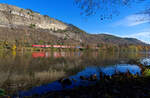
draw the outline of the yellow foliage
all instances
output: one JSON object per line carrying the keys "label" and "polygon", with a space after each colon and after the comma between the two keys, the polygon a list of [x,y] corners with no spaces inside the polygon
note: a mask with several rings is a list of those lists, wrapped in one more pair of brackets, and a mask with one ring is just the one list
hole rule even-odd
{"label": "yellow foliage", "polygon": [[16,50],[17,46],[16,48],[16,45],[13,45],[12,48],[12,50]]}
{"label": "yellow foliage", "polygon": [[14,57],[16,56],[16,51],[12,51],[13,58]]}

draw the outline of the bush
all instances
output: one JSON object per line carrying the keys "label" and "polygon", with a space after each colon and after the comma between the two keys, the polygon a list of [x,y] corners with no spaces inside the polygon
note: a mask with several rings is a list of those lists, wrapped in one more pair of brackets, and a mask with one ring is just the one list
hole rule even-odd
{"label": "bush", "polygon": [[30,27],[31,28],[35,28],[37,26],[34,24],[30,24],[29,28]]}

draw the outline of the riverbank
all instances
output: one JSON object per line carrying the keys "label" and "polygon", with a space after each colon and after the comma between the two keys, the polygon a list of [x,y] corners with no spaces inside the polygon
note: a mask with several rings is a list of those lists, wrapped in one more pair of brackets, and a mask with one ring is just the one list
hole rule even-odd
{"label": "riverbank", "polygon": [[148,46],[141,46],[131,45],[125,46],[123,45],[119,46],[108,44],[100,46],[92,46],[86,45],[88,46],[84,45],[86,46],[77,45],[79,46],[73,45],[53,45],[55,46],[47,45],[36,45],[20,46],[16,46],[15,44],[13,45],[1,45],[0,43],[0,50],[4,50],[19,51],[52,51],[50,50],[59,51],[67,51],[65,50],[70,51],[105,51],[114,52],[118,51],[125,52],[148,52],[150,51],[150,47]]}

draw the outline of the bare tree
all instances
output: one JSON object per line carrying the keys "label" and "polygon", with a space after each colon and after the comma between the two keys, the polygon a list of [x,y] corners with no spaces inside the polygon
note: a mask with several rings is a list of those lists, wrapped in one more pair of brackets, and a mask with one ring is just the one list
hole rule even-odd
{"label": "bare tree", "polygon": [[93,15],[97,13],[99,13],[100,17],[101,20],[110,19],[112,19],[113,16],[115,15],[115,16],[120,14],[120,7],[132,7],[132,5],[136,3],[141,4],[143,2],[148,1],[146,0],[75,0],[75,4],[81,9],[81,14],[87,16]]}

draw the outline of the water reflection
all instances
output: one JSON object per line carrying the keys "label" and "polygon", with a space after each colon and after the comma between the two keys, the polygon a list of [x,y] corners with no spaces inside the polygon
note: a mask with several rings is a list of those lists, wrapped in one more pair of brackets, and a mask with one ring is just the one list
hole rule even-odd
{"label": "water reflection", "polygon": [[75,75],[74,76],[70,76],[70,77],[72,84],[73,85],[69,85],[63,86],[57,81],[54,82],[46,85],[38,86],[40,87],[35,87],[28,91],[24,92],[20,92],[20,97],[26,96],[30,96],[36,94],[42,94],[52,91],[60,91],[66,89],[70,89],[76,87],[82,86],[86,86],[97,83],[95,82],[90,81],[86,80],[83,80],[80,78],[81,76],[89,78],[90,76],[91,75],[96,74],[96,77],[97,75],[99,81],[100,77],[100,70],[99,72],[100,68],[102,72],[106,75],[112,76],[112,75],[116,73],[116,71],[123,73],[125,73],[129,71],[130,73],[134,74],[134,75],[138,73],[140,76],[141,72],[141,68],[136,65],[122,64],[118,64],[118,65],[106,67],[88,67],[83,70],[84,71],[79,72]]}
{"label": "water reflection", "polygon": [[82,53],[80,52],[58,52],[54,51],[56,52],[33,52],[32,55],[33,58],[47,58],[51,57],[58,58],[70,57],[75,56],[82,56]]}
{"label": "water reflection", "polygon": [[[139,59],[148,58],[150,54],[132,52],[134,53],[122,52],[109,52],[103,51],[85,52],[77,51],[73,52],[69,51],[62,51],[58,52],[54,51],[45,52],[41,52],[15,51],[16,52],[8,51],[0,51],[0,88],[3,88],[9,94],[11,94],[15,92],[24,90],[28,90],[33,87],[42,85],[43,84],[47,84],[55,81],[60,79],[61,78],[77,75],[84,70],[91,69],[91,72],[95,72],[92,69],[92,67],[97,68],[97,67],[101,67],[102,69],[107,71],[107,72],[112,72],[112,70],[109,70],[115,67],[111,65],[121,64],[125,64],[131,59]],[[132,66],[132,67],[136,69],[137,68]],[[109,67],[108,71],[107,70],[108,66]],[[119,66],[123,66],[125,65],[121,65]],[[114,66],[117,68],[119,67]]]}

